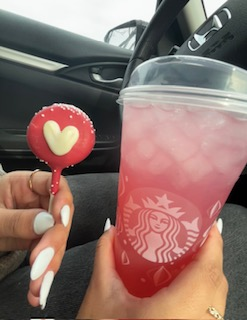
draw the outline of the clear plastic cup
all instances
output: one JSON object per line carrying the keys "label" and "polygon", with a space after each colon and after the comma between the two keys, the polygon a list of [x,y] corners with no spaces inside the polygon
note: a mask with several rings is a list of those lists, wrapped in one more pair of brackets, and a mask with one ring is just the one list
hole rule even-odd
{"label": "clear plastic cup", "polygon": [[247,72],[232,65],[205,58],[190,56],[171,56],[152,59],[140,65],[132,74],[129,87],[122,90],[118,101],[123,107],[123,117],[120,174],[118,197],[117,220],[116,227],[117,231],[114,246],[116,268],[130,293],[140,297],[151,296],[161,288],[169,284],[193,258],[206,239],[211,227],[219,214],[229,194],[247,162]]}

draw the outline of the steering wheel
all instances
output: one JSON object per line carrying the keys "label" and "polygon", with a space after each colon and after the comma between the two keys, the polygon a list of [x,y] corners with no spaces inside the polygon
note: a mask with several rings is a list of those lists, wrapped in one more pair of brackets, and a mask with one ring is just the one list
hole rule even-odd
{"label": "steering wheel", "polygon": [[[246,24],[247,0],[229,0],[224,4],[196,30],[185,42],[176,53],[180,55],[192,55],[203,56],[227,62],[241,67],[247,69],[246,48],[247,50]],[[163,0],[159,6],[155,14],[145,30],[136,47],[131,57],[126,70],[122,86],[123,88],[127,86],[131,75],[134,69],[140,64],[155,55],[158,43],[163,35],[168,29],[179,13],[190,0]]]}

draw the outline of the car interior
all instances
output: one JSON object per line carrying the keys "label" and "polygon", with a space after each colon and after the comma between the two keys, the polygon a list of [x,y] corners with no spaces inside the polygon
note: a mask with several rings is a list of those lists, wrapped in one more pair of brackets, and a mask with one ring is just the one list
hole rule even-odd
{"label": "car interior", "polygon": [[[62,102],[75,105],[87,113],[93,122],[96,130],[96,143],[94,149],[87,159],[72,168],[68,168],[63,171],[63,175],[94,172],[117,172],[119,168],[121,137],[121,109],[116,102],[121,89],[127,86],[132,72],[141,63],[153,57],[164,56],[172,54],[203,56],[231,63],[242,68],[247,69],[247,62],[245,53],[246,45],[246,20],[247,4],[246,0],[228,0],[208,18],[202,0],[157,0],[156,10],[152,19],[143,29],[133,50],[103,42],[98,41],[33,20],[4,10],[0,10],[0,85],[1,109],[0,126],[0,161],[6,171],[21,169],[33,170],[38,168],[48,170],[47,166],[38,160],[29,149],[26,139],[26,131],[28,124],[35,113],[43,107],[58,102]],[[228,202],[247,206],[247,200],[244,192],[247,186],[246,169],[244,169],[229,197]]]}

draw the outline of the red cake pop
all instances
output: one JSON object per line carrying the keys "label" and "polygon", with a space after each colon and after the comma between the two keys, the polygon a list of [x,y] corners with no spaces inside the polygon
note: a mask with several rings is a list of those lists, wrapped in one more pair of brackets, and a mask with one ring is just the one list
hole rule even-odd
{"label": "red cake pop", "polygon": [[27,138],[28,144],[33,153],[42,161],[43,161],[51,168],[52,172],[51,194],[55,195],[58,190],[59,181],[62,170],[65,168],[78,163],[87,157],[90,153],[95,143],[95,131],[92,123],[88,116],[80,109],[72,105],[64,104],[54,104],[40,110],[32,119],[27,130]]}

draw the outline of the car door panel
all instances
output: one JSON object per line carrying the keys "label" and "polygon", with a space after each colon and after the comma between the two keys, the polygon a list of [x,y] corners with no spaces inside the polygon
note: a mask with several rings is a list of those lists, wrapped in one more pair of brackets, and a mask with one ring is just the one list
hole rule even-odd
{"label": "car door panel", "polygon": [[62,30],[0,10],[0,30],[5,31],[0,34],[0,93],[1,99],[0,110],[0,160],[8,170],[16,168],[32,168],[39,165],[28,148],[26,140],[26,128],[33,115],[43,106],[49,105],[55,102],[61,102],[73,104],[85,111],[93,121],[96,131],[96,143],[93,152],[84,162],[66,172],[73,172],[118,171],[121,120],[119,107],[116,102],[124,74],[131,52],[127,50],[116,47]]}

